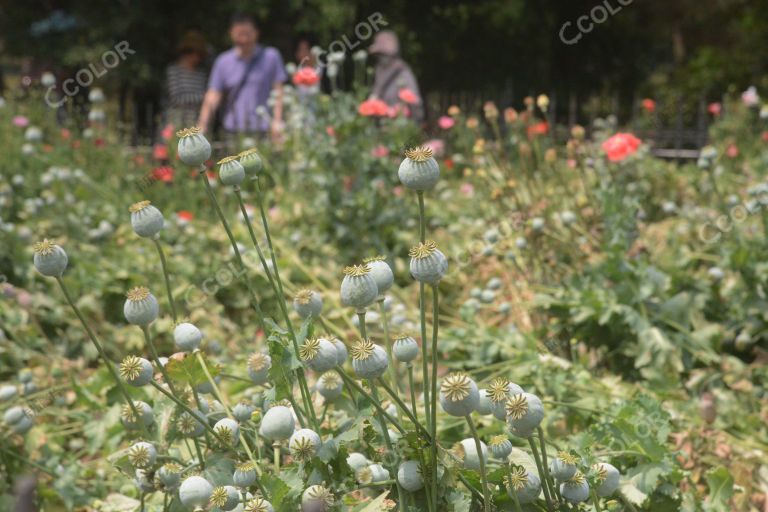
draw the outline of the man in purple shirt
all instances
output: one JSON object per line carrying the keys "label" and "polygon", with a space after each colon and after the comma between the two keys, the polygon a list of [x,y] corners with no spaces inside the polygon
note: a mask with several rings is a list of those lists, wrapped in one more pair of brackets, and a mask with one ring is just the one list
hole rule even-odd
{"label": "man in purple shirt", "polygon": [[[230,35],[234,46],[217,57],[213,67],[199,117],[198,125],[203,131],[207,130],[215,112],[221,105],[223,117],[223,128],[230,133],[243,133],[262,134],[270,130],[274,137],[282,130],[282,85],[286,78],[282,57],[275,48],[258,45],[258,30],[253,19],[246,15],[234,15],[230,25]],[[266,106],[272,90],[275,90],[275,100],[271,116]]]}

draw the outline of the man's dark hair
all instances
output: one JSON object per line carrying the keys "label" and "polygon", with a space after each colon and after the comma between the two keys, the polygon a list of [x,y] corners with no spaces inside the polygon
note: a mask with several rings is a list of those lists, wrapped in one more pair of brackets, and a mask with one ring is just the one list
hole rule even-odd
{"label": "man's dark hair", "polygon": [[230,21],[230,27],[239,24],[244,24],[246,23],[251,24],[254,28],[258,28],[257,24],[254,17],[249,14],[242,12],[237,12],[231,16]]}

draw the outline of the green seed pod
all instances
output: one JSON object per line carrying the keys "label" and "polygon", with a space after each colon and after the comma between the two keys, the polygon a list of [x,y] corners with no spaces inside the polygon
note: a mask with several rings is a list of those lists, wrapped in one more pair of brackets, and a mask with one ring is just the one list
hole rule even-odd
{"label": "green seed pod", "polygon": [[230,418],[224,418],[218,421],[217,421],[213,428],[214,430],[222,439],[227,441],[231,446],[237,446],[239,439],[239,424],[234,420]]}
{"label": "green seed pod", "polygon": [[33,418],[29,415],[25,414],[20,420],[13,424],[11,428],[14,433],[21,435],[27,432],[33,427],[34,423]]}
{"label": "green seed pod", "polygon": [[433,241],[429,240],[410,249],[409,254],[411,258],[410,263],[410,272],[415,280],[429,284],[437,284],[446,274],[448,267],[448,261],[444,254],[437,248],[437,244]]}
{"label": "green seed pod", "polygon": [[245,512],[274,512],[274,509],[271,503],[259,496],[258,496],[248,501],[245,507]]}
{"label": "green seed pod", "polygon": [[209,501],[210,505],[217,508],[222,511],[228,512],[233,510],[238,506],[240,499],[239,491],[233,486],[228,485],[226,486],[221,486],[214,488]]}
{"label": "green seed pod", "polygon": [[5,411],[3,418],[3,422],[7,425],[13,425],[17,423],[26,416],[26,412],[23,407],[19,406],[13,406]]}
{"label": "green seed pod", "polygon": [[310,429],[305,428],[295,431],[291,436],[288,444],[291,454],[297,459],[301,461],[306,461],[313,457],[317,452],[322,444],[320,436],[314,431]]}
{"label": "green seed pod", "polygon": [[335,347],[337,351],[337,355],[336,362],[338,366],[343,366],[348,356],[348,351],[346,345],[340,340],[334,337],[330,336],[326,336],[326,340],[328,338]]}
{"label": "green seed pod", "polygon": [[309,317],[318,317],[322,311],[323,303],[322,297],[320,293],[307,289],[303,289],[296,293],[293,303],[293,308],[303,320]]}
{"label": "green seed pod", "polygon": [[173,490],[177,489],[180,483],[183,469],[179,464],[173,463],[167,463],[157,470],[156,477],[159,483],[167,490]]}
{"label": "green seed pod", "polygon": [[418,462],[413,460],[402,462],[399,466],[397,476],[398,481],[404,489],[410,492],[415,492],[421,490],[424,485],[421,469]]}
{"label": "green seed pod", "polygon": [[249,403],[245,401],[240,401],[232,410],[232,414],[237,421],[242,423],[250,420],[253,412],[256,410],[256,407]]}
{"label": "green seed pod", "polygon": [[599,484],[596,490],[598,496],[603,497],[611,496],[619,488],[620,482],[620,474],[617,468],[610,464],[606,463],[599,463],[594,466],[597,472],[597,480]]}
{"label": "green seed pod", "polygon": [[394,276],[391,267],[388,265],[384,256],[377,256],[364,259],[364,263],[370,268],[370,272],[376,283],[378,289],[378,293],[381,297],[385,292],[391,288],[394,282]]}
{"label": "green seed pod", "polygon": [[489,444],[489,448],[493,456],[499,460],[506,461],[513,449],[513,445],[506,435],[497,435],[492,438]]}
{"label": "green seed pod", "polygon": [[134,444],[128,451],[128,458],[131,464],[136,468],[149,468],[155,465],[157,457],[157,452],[155,447],[150,443],[141,441]]}
{"label": "green seed pod", "polygon": [[589,497],[590,491],[589,486],[583,474],[577,471],[575,475],[569,480],[560,485],[560,490],[562,497],[572,504],[577,504],[586,501]]}
{"label": "green seed pod", "polygon": [[487,389],[487,394],[490,400],[492,408],[492,412],[497,419],[504,421],[507,419],[506,405],[507,399],[511,396],[524,393],[524,391],[521,387],[505,378],[501,377],[492,380]]}
{"label": "green seed pod", "polygon": [[260,427],[260,434],[271,441],[280,441],[289,439],[295,430],[295,420],[292,412],[290,408],[281,405],[277,405],[268,410],[263,417]]}
{"label": "green seed pod", "polygon": [[479,402],[479,392],[476,384],[466,373],[455,373],[446,377],[441,384],[440,389],[439,399],[441,406],[445,412],[453,416],[462,417],[469,415],[475,410]]}
{"label": "green seed pod", "polygon": [[418,191],[425,191],[433,188],[439,179],[440,175],[439,165],[433,157],[433,150],[429,147],[423,146],[409,149],[405,153],[405,158],[401,163],[398,170],[398,176],[402,184],[410,189]]}
{"label": "green seed pod", "polygon": [[245,171],[243,167],[236,156],[230,156],[223,159],[218,162],[219,168],[219,176],[222,183],[227,186],[237,186],[241,184],[245,177]]}
{"label": "green seed pod", "polygon": [[318,392],[323,396],[326,401],[333,401],[342,395],[343,391],[343,381],[335,371],[330,371],[323,374],[318,380],[316,388]]}
{"label": "green seed pod", "polygon": [[558,481],[563,482],[571,479],[575,474],[578,469],[578,458],[568,452],[560,451],[552,460],[550,464],[550,472]]}
{"label": "green seed pod", "polygon": [[363,309],[372,304],[376,299],[378,295],[378,288],[368,265],[356,265],[347,267],[344,270],[345,277],[343,278],[340,291],[341,301],[344,306],[353,307],[359,309]]}
{"label": "green seed pod", "polygon": [[187,478],[181,483],[179,490],[179,498],[183,505],[189,509],[193,509],[197,507],[204,507],[208,504],[214,489],[213,485],[203,477],[195,475]]}
{"label": "green seed pod", "polygon": [[[476,471],[480,471],[480,460],[475,443],[474,438],[467,438],[458,443],[454,448],[454,452],[459,459],[463,461],[464,468]],[[480,442],[483,459],[487,465],[488,455],[487,446],[482,441]]]}
{"label": "green seed pod", "polygon": [[356,472],[356,476],[358,483],[365,485],[385,481],[390,479],[390,473],[380,464],[370,464]]}
{"label": "green seed pod", "polygon": [[526,471],[522,466],[514,466],[511,471],[511,475],[505,476],[504,481],[507,492],[511,495],[510,491],[514,491],[517,496],[520,503],[525,504],[534,502],[539,496],[541,492],[541,482],[539,478],[536,474]]}
{"label": "green seed pod", "polygon": [[256,352],[251,355],[248,360],[248,373],[253,383],[260,385],[267,383],[269,378],[269,371],[271,368],[271,357],[268,355],[260,352]]}
{"label": "green seed pod", "polygon": [[248,461],[238,464],[236,467],[233,476],[233,483],[237,486],[243,488],[249,487],[255,483],[257,476],[255,465],[252,462]]}
{"label": "green seed pod", "polygon": [[199,347],[203,338],[202,332],[194,325],[190,323],[184,322],[185,323],[180,323],[174,328],[174,332],[173,334],[176,347],[183,351],[188,352],[193,351]]}
{"label": "green seed pod", "polygon": [[263,169],[263,160],[256,149],[252,148],[242,152],[237,155],[240,163],[248,174],[254,177]]}
{"label": "green seed pod", "polygon": [[33,259],[33,264],[40,274],[50,277],[60,277],[66,268],[68,263],[68,258],[65,252],[61,247],[46,239],[33,245],[34,254]]}
{"label": "green seed pod", "polygon": [[534,231],[539,232],[543,230],[545,223],[544,219],[539,217],[536,217],[531,220],[531,227]]}
{"label": "green seed pod", "polygon": [[9,384],[7,384],[0,387],[0,402],[8,401],[14,398],[18,395],[17,387]]}
{"label": "green seed pod", "polygon": [[121,421],[124,427],[129,430],[136,430],[148,427],[154,423],[154,414],[152,409],[149,405],[142,401],[133,401],[134,405],[139,413],[139,417],[137,418],[128,404],[124,405],[121,411]]}
{"label": "green seed pod", "polygon": [[335,500],[333,495],[330,490],[322,485],[314,485],[307,488],[302,495],[302,512],[327,512],[333,507]]}
{"label": "green seed pod", "polygon": [[211,156],[211,145],[202,133],[200,129],[196,127],[182,129],[175,134],[179,137],[177,152],[179,157],[186,165],[198,167],[204,164]]}
{"label": "green seed pod", "polygon": [[351,347],[352,365],[353,369],[358,378],[371,380],[382,376],[386,370],[388,365],[388,357],[386,351],[379,346],[374,344],[369,340],[359,340]]}
{"label": "green seed pod", "polygon": [[357,452],[353,452],[348,455],[346,460],[348,465],[350,466],[355,473],[360,470],[370,465],[370,461],[362,454]]}
{"label": "green seed pod", "polygon": [[304,364],[311,369],[318,372],[324,372],[330,370],[336,366],[338,353],[336,346],[328,340],[323,338],[308,338],[299,350],[299,357]]}
{"label": "green seed pod", "polygon": [[119,370],[120,375],[130,386],[140,387],[149,384],[155,374],[151,363],[146,359],[135,356],[128,356],[121,362]]}
{"label": "green seed pod", "polygon": [[162,214],[159,209],[151,205],[150,201],[145,200],[131,205],[129,209],[132,227],[138,236],[145,238],[155,238],[160,232],[164,225],[164,219]]}
{"label": "green seed pod", "polygon": [[536,396],[529,393],[523,393],[514,395],[508,398],[506,403],[507,421],[511,431],[515,436],[527,438],[534,434],[537,428],[543,419],[544,415],[543,405],[540,399]]}
{"label": "green seed pod", "polygon": [[490,290],[497,290],[501,289],[502,285],[503,284],[501,279],[497,277],[490,278],[486,285],[486,288]]}
{"label": "green seed pod", "polygon": [[394,355],[399,361],[407,363],[416,359],[419,354],[419,346],[415,339],[405,334],[395,335],[392,350]]}
{"label": "green seed pod", "polygon": [[488,389],[479,389],[479,400],[478,405],[476,409],[479,414],[484,415],[488,415],[492,414],[493,410],[493,406],[488,394]]}
{"label": "green seed pod", "polygon": [[[207,422],[205,414],[197,409],[193,409],[195,416],[192,415],[186,412],[181,413],[176,421],[176,427],[182,435],[192,438],[193,437],[198,437],[204,434],[205,430],[204,426]],[[206,400],[201,400],[204,405]]]}
{"label": "green seed pod", "polygon": [[143,326],[147,326],[157,318],[159,314],[159,305],[157,300],[146,287],[135,287],[126,294],[127,299],[124,304],[124,314],[127,321],[134,325]]}

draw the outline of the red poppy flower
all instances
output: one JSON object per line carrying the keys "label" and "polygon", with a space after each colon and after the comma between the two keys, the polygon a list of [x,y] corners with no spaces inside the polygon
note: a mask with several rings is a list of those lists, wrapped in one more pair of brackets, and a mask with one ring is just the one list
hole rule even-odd
{"label": "red poppy flower", "polygon": [[168,124],[162,129],[161,133],[161,137],[166,141],[172,138],[174,134],[174,127],[172,124]]}
{"label": "red poppy flower", "polygon": [[367,117],[383,117],[387,115],[389,110],[388,106],[383,100],[372,98],[362,102],[358,108],[358,113]]}
{"label": "red poppy flower", "polygon": [[647,113],[653,113],[656,109],[656,103],[653,99],[647,98],[643,99],[641,103],[643,108],[644,108]]}
{"label": "red poppy flower", "polygon": [[156,144],[153,148],[153,157],[157,160],[168,160],[168,146],[164,144]]}
{"label": "red poppy flower", "polygon": [[710,114],[714,116],[718,116],[720,115],[722,110],[722,104],[718,102],[714,102],[709,104],[707,109]]}
{"label": "red poppy flower", "polygon": [[414,105],[419,103],[419,97],[411,90],[407,88],[403,88],[398,91],[398,96],[400,100],[408,104]]}
{"label": "red poppy flower", "polygon": [[529,139],[535,138],[536,136],[543,135],[547,135],[549,127],[547,121],[542,121],[531,125],[527,127],[527,134]]}
{"label": "red poppy flower", "polygon": [[152,175],[154,179],[162,182],[169,183],[173,181],[174,174],[175,172],[173,168],[169,166],[160,166],[152,170]]}
{"label": "red poppy flower", "polygon": [[185,210],[183,210],[176,213],[177,219],[180,223],[185,223],[189,222],[193,220],[194,216],[192,212]]}
{"label": "red poppy flower", "polygon": [[601,147],[608,157],[609,161],[616,162],[623,160],[637,151],[641,143],[640,139],[629,133],[617,133],[603,142]]}
{"label": "red poppy flower", "polygon": [[298,69],[294,74],[292,80],[293,84],[299,86],[305,86],[309,87],[317,84],[320,80],[320,76],[311,66],[305,66]]}

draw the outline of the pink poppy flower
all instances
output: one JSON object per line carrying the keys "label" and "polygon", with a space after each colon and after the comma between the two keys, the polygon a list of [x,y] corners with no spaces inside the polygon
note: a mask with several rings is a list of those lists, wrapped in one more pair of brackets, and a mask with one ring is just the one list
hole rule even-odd
{"label": "pink poppy flower", "polygon": [[448,116],[441,116],[438,120],[438,126],[442,129],[447,130],[451,128],[455,125],[455,120],[452,118]]}
{"label": "pink poppy flower", "polygon": [[28,126],[29,124],[29,119],[24,116],[15,116],[12,120],[12,122],[14,126],[23,128]]}
{"label": "pink poppy flower", "polygon": [[622,161],[629,156],[636,153],[641,143],[640,139],[629,133],[618,133],[605,140],[601,147],[608,157],[609,161],[616,162]]}
{"label": "pink poppy flower", "polygon": [[407,88],[403,88],[398,91],[398,96],[400,100],[408,104],[414,105],[419,103],[420,101],[419,97],[411,90]]}
{"label": "pink poppy flower", "polygon": [[293,76],[292,81],[294,85],[301,86],[310,87],[316,85],[320,80],[320,76],[312,67],[308,66],[304,66],[299,69],[295,72]]}

